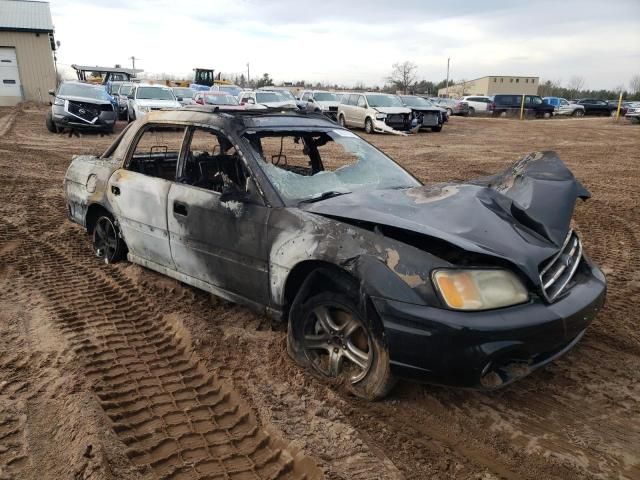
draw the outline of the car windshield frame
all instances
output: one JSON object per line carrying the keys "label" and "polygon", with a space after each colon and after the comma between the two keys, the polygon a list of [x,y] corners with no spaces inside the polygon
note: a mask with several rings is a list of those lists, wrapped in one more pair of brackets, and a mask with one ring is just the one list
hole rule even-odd
{"label": "car windshield frame", "polygon": [[[373,145],[346,129],[332,128],[314,128],[293,130],[269,129],[249,130],[240,135],[241,140],[254,155],[259,168],[286,206],[295,206],[322,198],[364,190],[397,189],[411,188],[423,185],[421,181],[395,161]],[[254,145],[255,139],[287,137],[321,136],[327,135],[344,149],[345,155],[360,156],[356,161],[339,167],[334,170],[324,170],[309,176],[301,175],[281,168],[267,160]],[[342,179],[357,180],[354,182],[346,182]],[[365,182],[375,178],[378,182]]]}
{"label": "car windshield frame", "polygon": [[[176,101],[176,98],[174,94],[172,89],[158,86],[139,86],[136,90],[136,100],[159,100]],[[158,96],[146,96],[148,91],[153,91],[151,90],[161,92],[168,92],[170,98],[165,98]],[[144,92],[146,95],[144,96],[139,95]]]}
{"label": "car windshield frame", "polygon": [[384,108],[401,107],[405,107],[399,97],[395,95],[383,94],[366,94],[365,96],[367,100],[368,105],[372,108]]}
{"label": "car windshield frame", "polygon": [[91,99],[93,100],[110,101],[113,99],[104,88],[99,87],[87,84],[75,83],[62,83],[57,93],[58,96],[68,96]]}

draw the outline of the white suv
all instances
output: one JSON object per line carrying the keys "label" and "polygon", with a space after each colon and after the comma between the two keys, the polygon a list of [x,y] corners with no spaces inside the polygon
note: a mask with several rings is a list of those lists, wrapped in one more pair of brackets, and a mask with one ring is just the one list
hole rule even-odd
{"label": "white suv", "polygon": [[484,114],[488,113],[488,106],[492,101],[491,97],[487,96],[482,96],[477,95],[473,96],[463,96],[460,100],[468,102],[469,108],[469,115],[475,115],[476,113],[480,113]]}
{"label": "white suv", "polygon": [[338,123],[343,126],[364,128],[367,133],[382,132],[401,134],[408,131],[417,132],[419,125],[410,108],[405,107],[398,96],[382,93],[369,92],[367,93],[358,93],[344,94],[338,109]]}
{"label": "white suv", "polygon": [[340,101],[337,95],[334,93],[326,91],[314,90],[309,91],[303,91],[299,98],[301,102],[305,102],[313,107],[318,109],[324,114],[335,120],[337,119],[338,106],[340,105]]}
{"label": "white suv", "polygon": [[128,96],[127,118],[129,122],[133,121],[146,115],[149,111],[170,108],[181,108],[182,106],[175,96],[172,89],[168,87],[160,85],[134,84],[134,85]]}

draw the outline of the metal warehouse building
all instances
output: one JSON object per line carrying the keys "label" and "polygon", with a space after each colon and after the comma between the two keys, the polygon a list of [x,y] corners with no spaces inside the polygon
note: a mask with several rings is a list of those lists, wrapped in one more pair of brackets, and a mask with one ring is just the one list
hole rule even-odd
{"label": "metal warehouse building", "polygon": [[[472,80],[457,83],[449,86],[448,91],[448,95],[452,97],[459,97],[467,95],[477,95],[490,96],[498,94],[518,94],[533,95],[537,94],[539,83],[539,77],[529,76],[491,75]],[[438,90],[438,96],[445,96],[447,93],[446,87]]]}
{"label": "metal warehouse building", "polygon": [[54,32],[49,3],[37,1],[15,0],[0,0],[0,106],[14,105],[24,100],[29,101],[48,102],[48,89],[56,89],[56,73],[53,56],[55,48]]}

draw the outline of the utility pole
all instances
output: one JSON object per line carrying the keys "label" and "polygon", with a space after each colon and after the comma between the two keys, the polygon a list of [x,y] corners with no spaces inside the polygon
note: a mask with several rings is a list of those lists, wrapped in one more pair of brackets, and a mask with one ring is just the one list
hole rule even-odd
{"label": "utility pole", "polygon": [[248,61],[246,65],[247,67],[247,84],[249,84],[250,80],[250,65]]}
{"label": "utility pole", "polygon": [[134,57],[136,56],[132,56],[130,57],[129,57],[132,62],[132,69],[135,70],[135,62],[136,60],[140,60],[141,59]]}
{"label": "utility pole", "polygon": [[446,87],[445,94],[448,99],[449,78],[450,60],[450,58],[448,58],[447,61],[447,72],[446,83]]}

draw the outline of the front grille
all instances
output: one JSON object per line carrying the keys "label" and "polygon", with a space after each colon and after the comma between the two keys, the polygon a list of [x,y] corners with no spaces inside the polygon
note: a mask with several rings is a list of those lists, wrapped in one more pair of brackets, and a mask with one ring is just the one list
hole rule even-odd
{"label": "front grille", "polygon": [[426,112],[422,113],[418,113],[418,120],[422,125],[427,126],[435,126],[439,123],[438,121],[438,117],[437,113],[433,112]]}
{"label": "front grille", "polygon": [[408,124],[409,116],[404,114],[388,114],[384,122],[389,126],[395,129],[399,129],[406,128]]}
{"label": "front grille", "polygon": [[93,104],[82,102],[73,101],[69,100],[67,108],[68,112],[88,122],[93,122],[95,118],[99,116],[100,112],[100,106]]}
{"label": "front grille", "polygon": [[330,106],[329,109],[330,112],[336,112],[338,111],[338,107],[334,106]]}
{"label": "front grille", "polygon": [[547,301],[552,302],[559,295],[563,292],[574,275],[579,265],[582,255],[582,244],[576,233],[572,230],[570,230],[560,251],[545,264],[540,273],[542,291]]}

